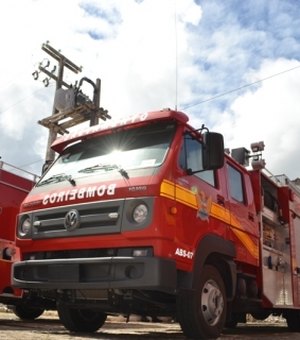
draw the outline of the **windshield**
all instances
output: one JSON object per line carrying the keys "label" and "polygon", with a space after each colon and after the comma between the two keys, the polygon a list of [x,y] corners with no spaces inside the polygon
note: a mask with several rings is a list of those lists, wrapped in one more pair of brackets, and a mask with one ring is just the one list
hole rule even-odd
{"label": "windshield", "polygon": [[69,147],[59,156],[55,163],[41,180],[37,186],[45,185],[51,183],[55,183],[67,180],[74,185],[76,179],[93,174],[106,173],[112,171],[118,171],[124,178],[129,178],[127,170],[151,167],[157,167],[161,165],[165,158],[175,131],[175,123],[171,122],[159,122],[131,129],[127,129],[119,131],[114,131],[110,134],[90,139]]}

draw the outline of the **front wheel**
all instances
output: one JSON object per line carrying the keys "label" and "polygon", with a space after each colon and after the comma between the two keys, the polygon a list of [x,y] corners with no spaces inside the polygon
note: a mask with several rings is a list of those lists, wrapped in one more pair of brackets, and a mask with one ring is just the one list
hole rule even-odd
{"label": "front wheel", "polygon": [[23,304],[19,304],[12,307],[12,310],[14,314],[22,320],[27,321],[25,320],[30,321],[35,319],[42,315],[44,311],[44,309],[40,308],[35,308],[26,303]]}
{"label": "front wheel", "polygon": [[69,331],[76,332],[86,332],[90,333],[95,332],[101,327],[102,327],[106,320],[107,315],[104,313],[89,309],[84,309],[72,308],[62,304],[57,305],[57,311],[61,322]]}
{"label": "front wheel", "polygon": [[205,265],[195,285],[195,289],[192,291],[184,291],[179,294],[177,307],[178,319],[184,334],[186,336],[191,339],[197,339],[218,338],[225,324],[227,305],[224,281],[216,268],[210,265]]}

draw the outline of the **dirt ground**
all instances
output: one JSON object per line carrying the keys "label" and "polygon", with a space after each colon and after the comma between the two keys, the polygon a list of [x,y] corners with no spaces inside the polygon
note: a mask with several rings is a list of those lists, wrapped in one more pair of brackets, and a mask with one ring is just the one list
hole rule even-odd
{"label": "dirt ground", "polygon": [[[171,339],[184,339],[179,326],[177,323],[166,322],[156,323],[132,321],[126,323],[125,319],[121,317],[110,317],[103,327],[94,334],[70,334],[61,324],[57,316],[56,312],[46,312],[36,320],[31,322],[20,321],[13,313],[3,308],[0,308],[0,340],[85,340],[90,339],[129,340],[140,340],[142,336],[144,340]],[[267,339],[300,339],[300,333],[289,333],[284,321],[276,319],[271,320],[267,323],[258,323],[252,322],[245,325],[239,325],[235,330],[225,330],[220,339],[225,339],[229,340],[234,339],[251,340],[260,338]]]}

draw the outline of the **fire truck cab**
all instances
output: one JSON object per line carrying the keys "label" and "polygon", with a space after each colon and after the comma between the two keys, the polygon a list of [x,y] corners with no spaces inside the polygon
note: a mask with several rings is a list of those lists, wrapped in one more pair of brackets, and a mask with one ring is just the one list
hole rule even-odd
{"label": "fire truck cab", "polygon": [[57,302],[59,318],[68,330],[94,332],[104,324],[108,313],[172,316],[178,320],[185,335],[190,338],[217,338],[225,327],[244,321],[247,312],[264,319],[271,313],[284,314],[291,329],[299,331],[300,309],[298,290],[300,274],[296,238],[299,239],[299,198],[289,184],[282,185],[266,176],[260,168],[249,172],[239,159],[224,153],[223,136],[205,128],[195,129],[188,124],[188,117],[183,113],[167,109],[134,116],[115,122],[110,122],[62,137],[54,142],[53,149],[59,153],[57,160],[36,185],[22,204],[17,227],[17,244],[21,249],[21,261],[14,264],[13,281],[15,287],[26,289],[31,293]]}

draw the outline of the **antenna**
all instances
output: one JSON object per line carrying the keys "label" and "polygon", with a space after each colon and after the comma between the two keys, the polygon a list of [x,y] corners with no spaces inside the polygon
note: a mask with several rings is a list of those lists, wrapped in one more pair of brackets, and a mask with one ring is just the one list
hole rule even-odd
{"label": "antenna", "polygon": [[175,37],[175,109],[177,112],[178,98],[178,40],[177,21],[177,1],[175,0],[174,3],[174,19]]}

